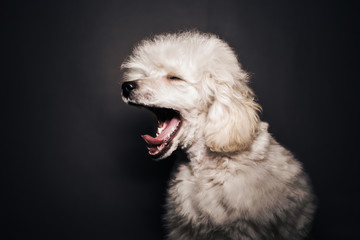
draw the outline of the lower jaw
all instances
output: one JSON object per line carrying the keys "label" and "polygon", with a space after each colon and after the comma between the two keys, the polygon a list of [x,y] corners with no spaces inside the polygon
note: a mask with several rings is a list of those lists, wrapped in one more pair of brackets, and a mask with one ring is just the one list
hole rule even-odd
{"label": "lower jaw", "polygon": [[158,153],[153,155],[151,154],[149,154],[153,159],[158,160],[165,158],[168,152],[172,146],[172,141],[170,141],[167,145],[162,151]]}

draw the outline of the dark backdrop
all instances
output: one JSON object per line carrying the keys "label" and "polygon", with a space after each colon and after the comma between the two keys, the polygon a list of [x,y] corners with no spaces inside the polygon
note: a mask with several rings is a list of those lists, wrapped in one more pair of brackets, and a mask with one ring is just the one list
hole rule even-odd
{"label": "dark backdrop", "polygon": [[311,177],[319,203],[313,230],[314,239],[359,239],[359,158],[356,154],[358,126],[358,49],[359,39],[356,35],[355,6],[345,1],[219,1],[211,0],[189,1],[148,1],[144,0],[112,1],[14,1],[5,4],[2,25],[3,53],[2,78],[3,128],[1,190],[1,216],[5,222],[1,227],[6,239],[116,239],[162,239],[164,235],[161,218],[167,181],[175,159],[154,162],[149,158],[140,134],[154,131],[151,113],[125,105],[121,100],[120,73],[119,66],[137,41],[157,33],[194,28],[219,35],[235,49],[245,69],[252,73],[252,86],[263,108],[262,119],[270,123],[272,135],[295,154]]}

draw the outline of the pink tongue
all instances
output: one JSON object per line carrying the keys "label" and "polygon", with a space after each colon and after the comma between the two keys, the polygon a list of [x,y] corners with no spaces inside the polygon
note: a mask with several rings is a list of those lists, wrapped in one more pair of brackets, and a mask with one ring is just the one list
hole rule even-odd
{"label": "pink tongue", "polygon": [[141,136],[145,141],[148,145],[161,145],[163,141],[164,140],[161,140],[154,138],[149,135],[141,135]]}
{"label": "pink tongue", "polygon": [[152,146],[156,146],[160,145],[164,142],[170,132],[171,134],[173,130],[171,129],[175,128],[180,120],[176,118],[172,118],[169,123],[169,121],[167,121],[162,124],[165,124],[165,129],[155,138],[154,138],[149,135],[143,135],[141,136],[145,141],[148,145]]}

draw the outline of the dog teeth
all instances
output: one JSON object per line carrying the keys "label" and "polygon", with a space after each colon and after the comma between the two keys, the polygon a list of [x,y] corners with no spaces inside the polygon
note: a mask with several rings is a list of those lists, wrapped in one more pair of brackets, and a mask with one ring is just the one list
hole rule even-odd
{"label": "dog teeth", "polygon": [[161,134],[161,133],[165,128],[165,124],[160,124],[162,125],[159,125],[157,130],[157,134]]}
{"label": "dog teeth", "polygon": [[[151,151],[152,148],[148,147],[149,153],[150,155],[154,155],[158,154],[162,151],[170,144],[170,140],[171,138],[174,134],[178,128],[178,127],[180,123],[179,122],[176,126],[172,127],[171,132],[166,135],[165,139],[164,139],[162,144],[156,147],[156,150]],[[157,131],[156,136],[159,136],[164,129],[165,129],[167,125],[165,124],[160,124]]]}

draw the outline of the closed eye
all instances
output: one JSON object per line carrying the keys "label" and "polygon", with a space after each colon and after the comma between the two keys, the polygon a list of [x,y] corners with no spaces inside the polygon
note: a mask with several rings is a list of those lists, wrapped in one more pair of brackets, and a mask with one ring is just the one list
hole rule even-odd
{"label": "closed eye", "polygon": [[179,77],[170,75],[171,76],[167,76],[168,79],[173,80],[183,80]]}

